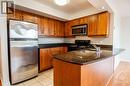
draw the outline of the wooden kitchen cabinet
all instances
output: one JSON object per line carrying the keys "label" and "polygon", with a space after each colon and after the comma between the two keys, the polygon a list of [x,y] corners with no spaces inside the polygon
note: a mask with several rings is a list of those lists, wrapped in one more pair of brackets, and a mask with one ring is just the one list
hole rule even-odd
{"label": "wooden kitchen cabinet", "polygon": [[64,37],[64,31],[65,27],[64,26],[64,22],[56,20],[55,21],[55,36],[58,37]]}
{"label": "wooden kitchen cabinet", "polygon": [[61,54],[67,52],[67,47],[53,47],[55,48],[50,48],[40,49],[40,71],[43,71],[52,67],[53,67],[52,60],[53,60],[53,56],[57,54]]}
{"label": "wooden kitchen cabinet", "polygon": [[64,37],[65,35],[65,23],[61,21],[60,24],[60,37]]}
{"label": "wooden kitchen cabinet", "polygon": [[26,12],[22,12],[22,20],[25,21],[35,23],[37,23],[37,16],[35,14]]}
{"label": "wooden kitchen cabinet", "polygon": [[15,9],[15,10],[14,14],[8,14],[8,19],[14,19],[24,21],[35,23],[39,24],[38,25],[38,31],[39,35],[46,36],[62,37],[64,37],[64,35],[65,23],[61,21],[46,17],[41,16],[31,13]]}
{"label": "wooden kitchen cabinet", "polygon": [[43,17],[41,16],[37,16],[37,20],[38,28],[38,34],[40,35],[44,35],[44,29],[43,24],[44,26],[43,21]]}
{"label": "wooden kitchen cabinet", "polygon": [[56,37],[60,36],[60,22],[59,21],[55,21],[55,36],[58,36]]}
{"label": "wooden kitchen cabinet", "polygon": [[91,15],[93,16],[89,16],[88,20],[89,18],[88,29],[88,36],[95,36],[97,31],[98,18],[98,16],[96,15]]}
{"label": "wooden kitchen cabinet", "polygon": [[82,24],[88,24],[88,17],[84,17],[79,19],[80,23],[79,21],[80,26]]}
{"label": "wooden kitchen cabinet", "polygon": [[42,21],[43,25],[43,29],[44,31],[43,35],[48,36],[49,34],[49,18],[45,17],[43,17]]}
{"label": "wooden kitchen cabinet", "polygon": [[52,56],[50,54],[50,49],[48,48],[44,49],[40,49],[40,71],[46,70],[47,69],[51,67],[52,67]]}
{"label": "wooden kitchen cabinet", "polygon": [[71,23],[72,21],[71,26],[79,25],[80,23],[80,19],[75,19],[71,21]]}
{"label": "wooden kitchen cabinet", "polygon": [[55,20],[49,18],[48,21],[48,28],[49,34],[47,35],[51,36],[55,36]]}
{"label": "wooden kitchen cabinet", "polygon": [[89,17],[88,31],[88,36],[93,37],[107,37],[109,33],[109,28],[110,16],[108,12],[105,12],[97,14],[90,16]]}
{"label": "wooden kitchen cabinet", "polygon": [[110,24],[109,26],[110,18],[110,14],[107,12],[105,12],[103,13],[98,14],[98,25],[97,29],[98,27],[96,34],[96,35],[103,36],[108,36],[109,32],[108,34],[109,30],[110,26],[109,28]]}
{"label": "wooden kitchen cabinet", "polygon": [[15,10],[13,14],[9,14],[8,13],[7,18],[10,19],[22,20],[22,11],[18,10]]}
{"label": "wooden kitchen cabinet", "polygon": [[72,37],[72,23],[73,22],[69,21],[65,23],[65,37]]}

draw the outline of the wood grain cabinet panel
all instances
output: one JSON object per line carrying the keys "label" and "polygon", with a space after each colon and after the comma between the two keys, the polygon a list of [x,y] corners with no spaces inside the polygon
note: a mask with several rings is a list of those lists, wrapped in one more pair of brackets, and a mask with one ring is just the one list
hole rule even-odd
{"label": "wood grain cabinet panel", "polygon": [[64,26],[64,22],[56,20],[55,21],[55,36],[58,37],[64,37],[64,31],[65,27]]}
{"label": "wood grain cabinet panel", "polygon": [[67,47],[53,47],[55,48],[50,48],[40,49],[40,71],[43,71],[52,67],[53,67],[53,63],[52,63],[54,56],[54,55],[59,54],[66,53],[67,51]]}
{"label": "wood grain cabinet panel", "polygon": [[57,20],[55,20],[55,36],[58,36],[56,37],[60,36],[60,22]]}
{"label": "wood grain cabinet panel", "polygon": [[109,34],[109,30],[110,26],[109,28],[110,24],[109,26],[110,20],[110,14],[107,12],[103,12],[98,14],[90,16],[89,17],[89,21],[88,28],[89,26],[88,31],[88,36],[93,37],[93,36],[96,37],[107,37]]}
{"label": "wood grain cabinet panel", "polygon": [[47,49],[40,49],[40,71],[42,71],[52,67],[52,56],[49,54],[51,53],[49,48],[45,48]]}
{"label": "wood grain cabinet panel", "polygon": [[107,12],[103,12],[105,13],[100,13],[98,16],[98,26],[97,33],[96,34],[100,36],[107,36],[109,33],[108,34],[109,30],[109,26],[110,18],[110,14]]}
{"label": "wood grain cabinet panel", "polygon": [[88,29],[88,36],[95,36],[96,34],[98,21],[98,16],[96,15],[91,15],[93,16],[89,16],[88,20],[89,18]]}
{"label": "wood grain cabinet panel", "polygon": [[10,19],[22,20],[22,11],[18,10],[15,10],[13,14],[9,14],[8,13],[7,18]]}
{"label": "wood grain cabinet panel", "polygon": [[89,20],[88,17],[84,17],[79,19],[81,25],[82,24],[88,24]]}
{"label": "wood grain cabinet panel", "polygon": [[45,17],[43,17],[42,21],[43,23],[44,35],[47,36],[49,35],[49,18]]}
{"label": "wood grain cabinet panel", "polygon": [[22,20],[24,21],[36,23],[37,21],[37,16],[34,14],[26,12],[22,12]]}
{"label": "wood grain cabinet panel", "polygon": [[114,58],[112,57],[108,58],[103,60],[88,64],[81,65],[68,62],[63,61],[61,60],[55,59],[53,60],[54,72],[54,86],[106,86],[110,79],[114,71]]}
{"label": "wood grain cabinet panel", "polygon": [[65,23],[65,37],[72,37],[72,23],[73,22],[69,21]]}
{"label": "wood grain cabinet panel", "polygon": [[49,24],[48,32],[49,30],[49,34],[47,35],[51,36],[55,36],[55,20],[49,18],[48,24],[49,22],[48,26]]}
{"label": "wood grain cabinet panel", "polygon": [[79,25],[80,23],[80,19],[75,19],[71,21],[71,23],[72,21],[71,26]]}
{"label": "wood grain cabinet panel", "polygon": [[44,25],[42,21],[44,21],[42,19],[44,18],[41,16],[37,16],[38,20],[37,18],[38,30],[38,34],[41,35],[39,36],[44,35],[44,30],[43,25]]}

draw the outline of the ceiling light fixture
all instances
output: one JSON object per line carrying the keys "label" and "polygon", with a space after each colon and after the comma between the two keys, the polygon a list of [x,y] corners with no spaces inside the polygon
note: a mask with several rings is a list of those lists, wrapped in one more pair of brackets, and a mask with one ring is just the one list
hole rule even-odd
{"label": "ceiling light fixture", "polygon": [[69,0],[54,0],[55,3],[60,6],[63,6],[69,3],[71,1]]}

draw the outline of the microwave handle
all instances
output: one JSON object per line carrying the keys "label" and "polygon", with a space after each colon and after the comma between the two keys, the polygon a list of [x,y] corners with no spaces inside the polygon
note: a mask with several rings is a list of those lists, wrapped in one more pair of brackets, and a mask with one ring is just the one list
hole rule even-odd
{"label": "microwave handle", "polygon": [[83,30],[84,35],[86,32],[85,27]]}

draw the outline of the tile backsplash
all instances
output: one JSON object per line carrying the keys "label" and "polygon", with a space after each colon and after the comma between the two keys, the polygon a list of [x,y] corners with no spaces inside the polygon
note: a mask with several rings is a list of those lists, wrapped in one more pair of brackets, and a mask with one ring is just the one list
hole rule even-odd
{"label": "tile backsplash", "polygon": [[91,40],[91,44],[95,44],[108,45],[112,45],[113,41],[112,43],[112,37],[106,38],[92,38],[84,36],[77,36],[74,38],[53,38],[45,37],[41,38],[43,37],[39,38],[39,44],[45,44],[58,43],[75,43],[75,40]]}
{"label": "tile backsplash", "polygon": [[44,37],[40,37],[38,40],[39,44],[45,44],[58,43],[64,43],[64,38],[52,38]]}

